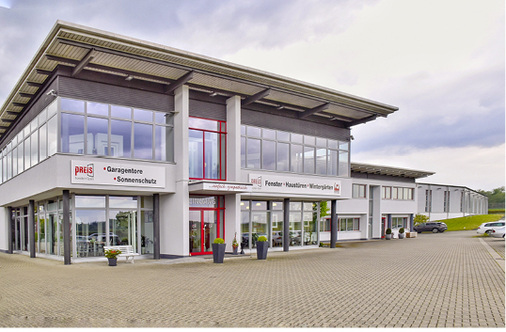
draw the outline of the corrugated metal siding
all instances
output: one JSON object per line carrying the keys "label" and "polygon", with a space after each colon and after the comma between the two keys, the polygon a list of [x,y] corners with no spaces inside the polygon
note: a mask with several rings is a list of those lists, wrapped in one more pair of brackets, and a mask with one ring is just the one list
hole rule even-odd
{"label": "corrugated metal siding", "polygon": [[66,77],[59,77],[59,96],[114,104],[142,108],[159,111],[168,112],[174,110],[174,100],[173,96],[134,89],[87,81]]}
{"label": "corrugated metal siding", "polygon": [[311,135],[324,138],[328,138],[342,140],[348,140],[350,136],[350,130],[308,121],[269,114],[243,109],[242,111],[241,120],[242,124],[280,130],[302,134]]}
{"label": "corrugated metal siding", "polygon": [[217,120],[226,121],[226,105],[219,104],[202,101],[201,100],[189,99],[189,115],[191,116],[212,119]]}

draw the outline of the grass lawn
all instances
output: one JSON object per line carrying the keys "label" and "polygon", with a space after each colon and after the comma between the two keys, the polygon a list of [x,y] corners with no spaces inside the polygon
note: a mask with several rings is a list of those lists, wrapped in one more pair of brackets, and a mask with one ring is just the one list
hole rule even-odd
{"label": "grass lawn", "polygon": [[485,215],[480,215],[455,218],[444,220],[440,220],[446,223],[448,227],[448,231],[471,230],[476,229],[483,223],[488,222],[492,222],[497,221],[504,218],[504,214],[489,214]]}

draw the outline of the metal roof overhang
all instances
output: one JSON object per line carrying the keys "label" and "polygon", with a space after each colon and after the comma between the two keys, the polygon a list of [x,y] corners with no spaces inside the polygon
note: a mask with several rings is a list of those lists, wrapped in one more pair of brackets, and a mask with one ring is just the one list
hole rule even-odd
{"label": "metal roof overhang", "polygon": [[385,117],[399,108],[289,78],[157,44],[118,35],[79,25],[58,21],[55,25],[14,88],[0,110],[0,143],[18,119],[34,100],[57,66],[62,65],[72,67],[72,74],[77,77],[84,69],[123,77],[127,80],[143,80],[166,85],[165,92],[171,93],[178,87],[186,83],[191,89],[226,96],[240,95],[243,105],[257,103],[297,112],[299,118],[320,117],[333,121],[340,121],[347,127],[373,120],[378,116]]}
{"label": "metal roof overhang", "polygon": [[351,172],[361,173],[383,175],[415,179],[427,177],[436,173],[433,172],[416,170],[400,168],[384,166],[356,163],[351,162]]}

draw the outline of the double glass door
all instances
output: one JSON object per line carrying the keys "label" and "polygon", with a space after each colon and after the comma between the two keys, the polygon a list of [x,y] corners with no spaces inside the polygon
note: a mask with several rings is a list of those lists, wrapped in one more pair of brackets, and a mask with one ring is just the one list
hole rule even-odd
{"label": "double glass door", "polygon": [[219,227],[218,211],[214,210],[196,209],[191,209],[189,212],[190,255],[207,254],[212,253],[212,242],[218,237]]}

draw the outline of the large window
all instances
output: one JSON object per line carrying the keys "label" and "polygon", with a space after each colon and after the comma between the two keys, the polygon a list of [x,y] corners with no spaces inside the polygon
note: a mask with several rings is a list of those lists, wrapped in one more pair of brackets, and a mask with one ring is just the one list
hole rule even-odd
{"label": "large window", "polygon": [[366,198],[366,185],[364,184],[353,184],[352,187],[352,198]]}
{"label": "large window", "polygon": [[359,231],[360,229],[360,218],[338,218],[339,230],[342,231]]}
{"label": "large window", "polygon": [[287,172],[339,176],[349,176],[349,143],[342,141],[269,129],[242,125],[241,130],[241,164],[242,168],[273,170]]}
{"label": "large window", "polygon": [[190,117],[189,120],[189,177],[193,179],[207,179],[226,180],[226,166],[225,162],[226,158],[226,123],[221,121]]}
{"label": "large window", "polygon": [[139,159],[171,161],[174,157],[170,154],[172,142],[172,116],[166,113],[115,105],[61,98],[60,104],[61,112],[61,152],[83,154],[108,156]]}

